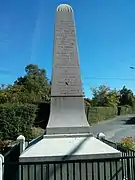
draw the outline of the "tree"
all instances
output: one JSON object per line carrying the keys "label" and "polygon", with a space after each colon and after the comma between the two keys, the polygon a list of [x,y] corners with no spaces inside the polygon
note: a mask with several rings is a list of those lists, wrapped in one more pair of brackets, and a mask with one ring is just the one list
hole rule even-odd
{"label": "tree", "polygon": [[22,77],[20,77],[15,81],[13,85],[7,85],[7,86],[2,84],[0,88],[0,104],[9,103],[26,103],[45,102],[50,102],[50,98],[51,86],[49,81],[46,75],[46,71],[47,70],[38,68],[38,66],[33,64],[30,64],[26,66],[25,69],[26,74]]}
{"label": "tree", "polygon": [[0,104],[1,104],[7,103],[8,99],[7,101],[7,93],[5,89],[3,90],[4,89],[0,89]]}
{"label": "tree", "polygon": [[[25,98],[25,101],[24,98],[23,98],[25,94],[25,92],[24,94],[25,90],[23,86],[17,85],[11,86],[13,85],[9,85],[5,88],[0,90],[0,104],[9,103],[20,103],[27,102]],[[28,100],[28,95],[27,98]]]}
{"label": "tree", "polygon": [[126,105],[133,106],[134,105],[134,101],[135,101],[134,95],[131,89],[127,89],[126,86],[122,86],[124,87],[120,90],[120,105]]}
{"label": "tree", "polygon": [[[23,90],[24,96],[29,97],[29,100],[33,102],[46,102],[50,101],[50,88],[51,90],[50,84],[46,75],[46,70],[44,69],[39,69],[37,65],[32,64],[28,64],[25,69],[26,75],[24,77],[20,77],[15,81],[13,86],[15,87],[16,85],[21,86]],[[27,100],[28,102],[28,99]]]}
{"label": "tree", "polygon": [[97,88],[92,88],[93,97],[92,99],[92,103],[91,101],[92,106],[116,106],[119,102],[119,97],[118,92],[114,89],[115,90],[111,90],[108,86],[102,85]]}

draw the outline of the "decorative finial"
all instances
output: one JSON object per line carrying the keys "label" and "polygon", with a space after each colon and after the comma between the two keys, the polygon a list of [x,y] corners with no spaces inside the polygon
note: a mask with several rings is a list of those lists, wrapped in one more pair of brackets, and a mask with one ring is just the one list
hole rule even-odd
{"label": "decorative finial", "polygon": [[71,12],[73,12],[73,10],[71,6],[67,4],[61,4],[57,7],[57,11]]}

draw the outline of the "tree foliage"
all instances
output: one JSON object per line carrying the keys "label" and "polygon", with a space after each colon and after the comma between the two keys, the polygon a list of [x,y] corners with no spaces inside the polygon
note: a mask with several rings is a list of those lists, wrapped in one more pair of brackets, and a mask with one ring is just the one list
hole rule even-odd
{"label": "tree foliage", "polygon": [[126,88],[126,86],[124,86],[121,90],[117,91],[116,89],[111,90],[108,86],[102,85],[97,88],[92,88],[93,97],[92,100],[91,104],[94,106],[116,106],[118,105],[123,106],[128,105],[133,107],[135,103],[135,98],[133,93],[131,89]]}
{"label": "tree foliage", "polygon": [[[26,103],[45,102],[50,102],[51,86],[51,81],[48,80],[45,69],[40,69],[37,65],[33,64],[30,64],[25,67],[25,75],[17,78],[13,84],[14,85],[6,85],[2,84],[0,87],[0,104],[9,103]],[[110,106],[114,106],[121,105],[119,106],[128,105],[134,107],[135,101],[134,95],[131,89],[128,89],[125,85],[121,90],[117,91],[116,89],[111,89],[107,86],[103,85],[100,86],[92,89],[93,98],[91,99],[87,98],[86,97],[84,101],[86,105],[97,106],[103,106],[105,107]]]}
{"label": "tree foliage", "polygon": [[93,88],[92,91],[93,94],[92,103],[93,106],[114,106],[118,105],[119,101],[119,99],[118,92],[114,89],[115,90],[111,90],[108,86],[102,85],[97,88]]}
{"label": "tree foliage", "polygon": [[133,106],[135,101],[134,95],[131,89],[127,89],[125,85],[120,91],[120,105],[126,105]]}
{"label": "tree foliage", "polygon": [[32,64],[30,64],[26,66],[25,69],[26,74],[22,77],[20,77],[16,80],[12,86],[10,85],[6,86],[2,85],[0,89],[0,103],[25,103],[44,102],[49,102],[50,100],[50,84],[46,75],[46,73],[45,69],[41,69],[37,67],[39,66]]}

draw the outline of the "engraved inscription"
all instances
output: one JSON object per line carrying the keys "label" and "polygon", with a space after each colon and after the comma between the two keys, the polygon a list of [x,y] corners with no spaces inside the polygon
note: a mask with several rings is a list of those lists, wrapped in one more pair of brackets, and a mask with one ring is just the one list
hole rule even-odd
{"label": "engraved inscription", "polygon": [[56,55],[56,59],[58,59],[58,62],[59,60],[62,66],[65,62],[65,66],[70,66],[77,65],[77,61],[74,60],[74,51],[73,51],[75,47],[76,43],[75,45],[76,40],[75,35],[75,28],[72,22],[68,21],[65,22],[63,21],[60,22],[62,23],[56,24],[56,40],[58,48],[57,47]]}
{"label": "engraved inscription", "polygon": [[55,30],[55,41],[54,54],[55,52],[54,59],[53,70],[52,89],[52,96],[81,96],[82,94],[82,89],[81,82],[79,65],[78,58],[78,54],[76,44],[76,42],[75,27],[73,22],[71,21],[61,21],[58,23],[56,23]]}

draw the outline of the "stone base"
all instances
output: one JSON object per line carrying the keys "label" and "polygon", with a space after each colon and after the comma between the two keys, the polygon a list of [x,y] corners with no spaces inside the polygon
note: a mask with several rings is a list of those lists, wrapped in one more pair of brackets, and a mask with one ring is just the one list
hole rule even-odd
{"label": "stone base", "polygon": [[45,134],[50,135],[59,134],[60,131],[62,133],[60,134],[65,134],[65,132],[68,132],[68,134],[75,134],[88,133],[89,132],[90,134],[90,127],[88,126],[84,126],[82,127],[63,127],[51,128],[47,128],[45,132]]}
{"label": "stone base", "polygon": [[[89,179],[90,180],[99,180],[100,175],[100,180],[104,180],[105,176],[107,180],[112,179],[113,175],[115,177],[117,172],[116,167],[116,161],[112,161],[110,167],[110,161],[106,161],[105,164],[99,160],[103,159],[104,162],[106,158],[113,158],[122,156],[120,152],[97,139],[92,136],[92,134],[67,134],[63,135],[59,134],[57,135],[45,135],[43,139],[36,144],[25,150],[18,160],[21,162],[26,163],[20,171],[20,178],[22,175],[25,180],[32,180],[36,177],[37,179],[41,179],[41,173],[43,179],[52,180],[56,179],[57,180],[61,179],[64,180],[74,180],[72,179],[79,180],[77,179],[85,180]],[[117,160],[117,170],[121,169],[121,161]],[[122,179],[122,170],[118,174],[118,179]],[[28,177],[28,168],[27,163],[30,162],[29,169],[30,173]],[[112,174],[110,177],[110,168]],[[36,168],[36,174],[34,173]],[[42,167],[41,164],[39,164],[42,163]]]}
{"label": "stone base", "polygon": [[90,126],[87,120],[85,112],[84,103],[84,99],[81,97],[52,97],[51,100],[51,108],[50,115],[46,131],[46,134],[66,134],[71,133],[69,134],[84,133],[90,133]]}
{"label": "stone base", "polygon": [[89,133],[83,134],[69,134],[49,135],[45,135],[43,139],[36,144],[30,147],[23,152],[20,157],[20,162],[35,162],[54,161],[62,161],[65,156],[68,157],[68,160],[89,159],[96,159],[117,157],[120,156],[120,152],[106,144],[95,138]]}

